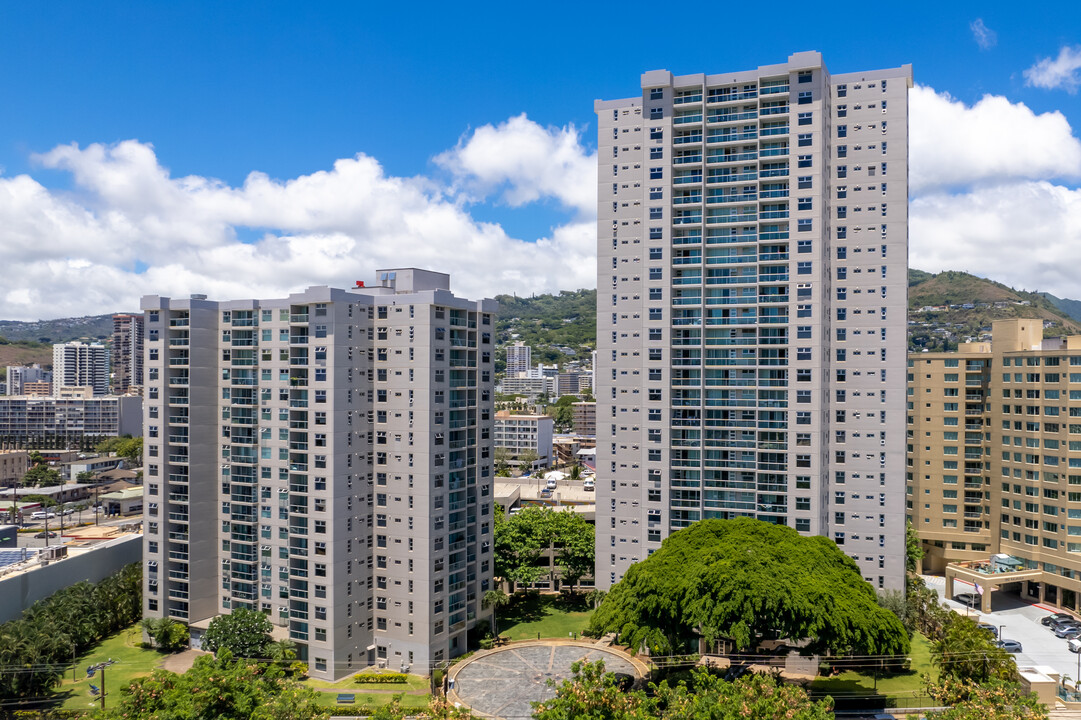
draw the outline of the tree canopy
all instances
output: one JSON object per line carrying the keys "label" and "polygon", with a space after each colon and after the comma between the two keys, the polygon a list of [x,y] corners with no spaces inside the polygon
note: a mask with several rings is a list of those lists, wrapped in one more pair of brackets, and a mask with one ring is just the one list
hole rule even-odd
{"label": "tree canopy", "polygon": [[992,633],[979,627],[975,620],[952,612],[940,637],[931,646],[931,661],[938,667],[940,679],[952,678],[966,685],[985,683],[994,680],[1010,682],[1018,680],[1017,668],[1011,654],[993,644]]}
{"label": "tree canopy", "polygon": [[572,667],[575,676],[559,684],[554,699],[534,704],[536,720],[693,720],[727,720],[734,717],[743,720],[832,720],[831,699],[813,702],[801,687],[777,682],[771,675],[753,674],[729,683],[701,668],[694,671],[689,684],[683,680],[671,687],[666,681],[650,687],[654,691],[650,696],[641,690],[628,691],[620,687],[613,673],[605,673],[603,662],[590,663],[575,663]]}
{"label": "tree canopy", "polygon": [[613,586],[591,620],[590,634],[596,636],[615,631],[634,648],[644,643],[655,652],[675,652],[691,647],[699,633],[709,642],[724,637],[731,638],[739,649],[753,648],[766,632],[775,632],[782,638],[811,640],[807,652],[850,652],[860,655],[904,655],[909,649],[908,635],[897,616],[878,605],[874,588],[862,578],[857,565],[826,537],[803,537],[793,529],[746,518],[733,520],[703,520],[671,535],[656,552],[629,568],[622,581]]}
{"label": "tree canopy", "polygon": [[928,693],[940,703],[949,706],[944,710],[925,713],[927,720],[1045,720],[1048,716],[1048,709],[1034,693],[1026,693],[1018,683],[993,680],[978,684],[956,679],[949,679],[935,683],[928,683]]}
{"label": "tree canopy", "polygon": [[25,670],[0,673],[0,701],[22,698],[36,698],[46,694],[59,682],[62,669],[71,659],[73,646],[80,653],[101,641],[105,636],[138,621],[141,610],[141,566],[136,562],[97,583],[81,582],[71,585],[32,605],[19,619],[0,624],[0,666],[8,669],[21,668]]}
{"label": "tree canopy", "polygon": [[103,717],[107,720],[148,720],[152,718],[174,720],[200,720],[207,718],[227,720],[323,720],[329,713],[317,704],[315,691],[288,677],[283,669],[274,664],[262,664],[237,659],[227,650],[223,650],[216,656],[201,656],[196,659],[192,668],[182,675],[156,669],[151,676],[135,679],[122,693],[120,698]]}
{"label": "tree canopy", "polygon": [[210,652],[217,652],[222,649],[228,649],[232,655],[244,658],[265,658],[268,645],[271,641],[272,625],[265,615],[257,611],[244,608],[235,608],[229,614],[216,617],[210,622],[202,641],[202,648]]}
{"label": "tree canopy", "polygon": [[56,469],[46,464],[35,464],[26,473],[23,478],[22,484],[25,486],[45,487],[59,485],[63,482],[61,475]]}
{"label": "tree canopy", "polygon": [[595,532],[593,526],[578,514],[568,510],[557,512],[548,507],[528,506],[508,518],[497,512],[494,527],[494,541],[495,575],[516,584],[530,584],[543,576],[547,569],[540,564],[541,554],[550,547],[555,550],[556,561],[562,568],[562,578],[567,584],[576,585],[583,576],[592,574],[595,560]]}

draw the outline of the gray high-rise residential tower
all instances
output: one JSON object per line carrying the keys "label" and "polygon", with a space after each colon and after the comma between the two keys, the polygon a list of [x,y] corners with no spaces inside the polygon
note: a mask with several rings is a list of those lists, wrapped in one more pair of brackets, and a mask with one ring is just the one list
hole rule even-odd
{"label": "gray high-rise residential tower", "polygon": [[99,344],[88,344],[80,342],[70,342],[53,345],[53,394],[59,397],[63,388],[91,388],[93,396],[107,395],[109,388],[109,360],[107,348]]}
{"label": "gray high-rise residential tower", "polygon": [[147,616],[175,618],[190,623],[195,645],[213,617],[241,607],[266,612],[282,636],[294,640],[317,678],[339,677],[376,662],[426,675],[431,666],[466,651],[466,631],[482,613],[480,603],[492,577],[492,424],[494,300],[468,301],[450,293],[448,275],[415,269],[381,270],[379,285],[347,289],[313,287],[285,298],[213,302],[200,295],[181,300],[148,295],[142,303],[146,315],[144,609]]}
{"label": "gray high-rise residential tower", "polygon": [[606,589],[671,533],[699,519],[748,516],[834,539],[876,587],[901,589],[904,581],[906,304],[907,298],[907,93],[912,84],[911,66],[831,76],[817,52],[802,52],[780,64],[739,72],[674,76],[665,70],[644,73],[639,97],[596,102],[599,136],[597,426],[597,583]]}

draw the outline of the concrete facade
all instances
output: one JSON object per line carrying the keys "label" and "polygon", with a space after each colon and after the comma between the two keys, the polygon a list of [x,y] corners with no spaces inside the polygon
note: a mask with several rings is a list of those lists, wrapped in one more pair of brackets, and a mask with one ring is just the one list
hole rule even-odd
{"label": "concrete facade", "polygon": [[98,582],[131,563],[140,562],[141,538],[137,535],[126,535],[77,552],[69,551],[64,559],[44,564],[36,564],[32,568],[15,572],[8,569],[0,580],[0,622],[5,622],[19,618],[24,611],[36,602],[45,598],[62,589],[81,581]]}
{"label": "concrete facade", "polygon": [[531,368],[531,347],[524,344],[521,340],[506,347],[506,364],[505,373],[507,377],[515,377],[520,373],[528,373]]}
{"label": "concrete facade", "polygon": [[494,300],[469,301],[450,294],[447,275],[411,269],[381,271],[379,285],[343,290],[317,286],[281,299],[211,302],[200,296],[187,300],[144,297],[147,334],[145,613],[197,622],[242,606],[262,610],[298,644],[315,677],[339,677],[376,662],[422,674],[466,650],[466,632],[479,614],[481,597],[491,587],[492,427]]}
{"label": "concrete facade", "polygon": [[114,314],[113,319],[112,348],[113,387],[115,394],[123,394],[144,384],[144,319],[142,314]]}
{"label": "concrete facade", "polygon": [[515,414],[508,411],[496,412],[493,440],[494,447],[507,449],[516,457],[527,451],[532,451],[538,457],[531,468],[521,468],[525,470],[549,467],[553,460],[553,443],[554,419],[546,415],[531,415]]}
{"label": "concrete facade", "polygon": [[58,344],[53,345],[53,394],[60,396],[62,388],[83,387],[90,387],[94,396],[103,396],[109,392],[109,359],[107,350],[103,345],[75,342]]}
{"label": "concrete facade", "polygon": [[665,70],[644,73],[639,97],[597,102],[599,152],[597,413],[597,586],[605,590],[671,533],[701,518],[750,516],[834,539],[875,587],[901,589],[904,584],[904,397],[907,283],[907,93],[912,84],[911,66],[831,76],[817,52],[802,52],[777,65],[726,74],[674,76]]}
{"label": "concrete facade", "polygon": [[[1036,319],[994,321],[991,343],[962,345],[956,353],[912,353],[910,359],[908,515],[924,543],[924,571],[939,572],[983,585],[988,607],[991,590],[1004,583],[1020,582],[1022,597],[1075,611],[1081,610],[1081,335],[1062,338],[1043,338],[1043,321]],[[995,555],[1009,556],[1017,567],[992,573]]]}
{"label": "concrete facade", "polygon": [[48,383],[50,388],[45,394],[51,393],[52,372],[44,369],[38,363],[31,366],[7,366],[7,373],[6,394],[12,396],[30,394],[24,386],[27,382],[42,383]]}
{"label": "concrete facade", "polygon": [[597,428],[597,424],[596,401],[578,402],[572,404],[572,421],[574,433],[578,435],[596,436]]}
{"label": "concrete facade", "polygon": [[0,397],[0,438],[20,443],[47,436],[64,437],[76,443],[82,436],[117,436],[129,434],[135,436],[142,435],[142,398],[129,396],[120,397],[116,396],[95,397],[88,399],[27,396]]}

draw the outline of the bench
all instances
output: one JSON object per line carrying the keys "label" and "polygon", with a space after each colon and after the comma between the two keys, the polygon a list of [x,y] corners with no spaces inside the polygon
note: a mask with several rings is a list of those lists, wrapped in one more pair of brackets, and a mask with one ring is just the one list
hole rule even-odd
{"label": "bench", "polygon": [[337,704],[355,704],[355,694],[349,693],[338,693],[336,700]]}

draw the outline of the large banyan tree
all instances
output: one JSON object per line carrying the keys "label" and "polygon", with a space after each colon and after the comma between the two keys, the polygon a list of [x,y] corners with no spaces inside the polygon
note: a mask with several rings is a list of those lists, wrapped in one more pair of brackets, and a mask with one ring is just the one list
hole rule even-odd
{"label": "large banyan tree", "polygon": [[808,641],[806,652],[864,655],[905,655],[909,649],[909,638],[898,617],[878,604],[875,589],[863,579],[856,563],[826,537],[805,537],[790,528],[746,518],[731,520],[703,520],[671,535],[654,554],[630,567],[622,580],[612,588],[592,618],[590,629],[594,636],[616,631],[623,643],[637,648],[645,644],[653,653],[681,652],[694,649],[700,636],[709,642],[723,638],[731,639],[739,651],[752,651],[763,637],[776,632],[777,637]]}

